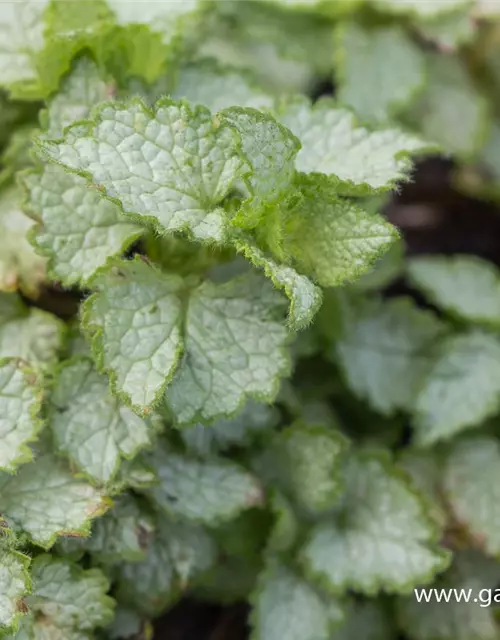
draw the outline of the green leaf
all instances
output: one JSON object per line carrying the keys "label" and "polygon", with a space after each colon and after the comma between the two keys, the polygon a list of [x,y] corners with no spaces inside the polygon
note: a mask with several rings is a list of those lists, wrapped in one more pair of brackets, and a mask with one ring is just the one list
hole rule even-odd
{"label": "green leaf", "polygon": [[90,637],[93,630],[98,627],[104,627],[112,621],[115,601],[107,595],[110,585],[103,573],[97,569],[84,570],[66,560],[54,558],[46,553],[34,559],[32,566],[33,592],[25,600],[34,618],[34,638],[63,638],[67,640],[82,640]]}
{"label": "green leaf", "polygon": [[[22,195],[19,189],[13,185],[0,190],[0,235],[1,239],[0,262],[0,291],[13,291],[20,289],[29,296],[36,296],[46,277],[45,259],[35,253],[33,248],[27,240],[26,235],[33,226],[34,222],[23,213],[20,206]],[[5,6],[14,6],[11,2]]]}
{"label": "green leaf", "polygon": [[[486,100],[477,90],[458,57],[435,54],[428,54],[427,69],[428,79],[425,89],[419,98],[412,106],[405,119],[422,133],[425,137],[438,143],[449,153],[454,153],[463,158],[468,159],[478,152],[483,144],[487,133],[489,107]],[[449,109],[450,104],[454,104],[454,110]]]}
{"label": "green leaf", "polygon": [[142,419],[126,407],[121,405],[118,399],[111,394],[107,379],[95,371],[92,361],[85,359],[75,359],[64,362],[57,370],[48,411],[48,422],[53,432],[57,449],[66,454],[85,475],[99,484],[105,484],[113,480],[121,464],[121,457],[131,459],[143,448],[151,445],[154,434],[155,420]]}
{"label": "green leaf", "polygon": [[256,591],[251,596],[254,606],[252,617],[252,640],[280,640],[285,638],[289,640],[329,640],[332,636],[332,631],[343,619],[343,610],[339,601],[329,598],[324,598],[305,580],[284,565],[271,563],[260,576]]}
{"label": "green leaf", "polygon": [[16,630],[24,612],[24,598],[31,592],[31,581],[28,570],[30,563],[29,557],[17,551],[8,548],[4,548],[2,540],[0,542],[0,633],[2,637],[9,630]]}
{"label": "green leaf", "polygon": [[32,462],[21,466],[15,476],[0,472],[0,502],[2,506],[2,515],[6,521],[17,529],[24,531],[34,543],[45,548],[50,548],[58,536],[70,533],[77,535],[89,535],[89,521],[104,512],[108,505],[101,493],[83,481],[73,476],[70,471],[63,463],[50,453],[42,453]]}
{"label": "green leaf", "polygon": [[181,518],[196,522],[212,525],[229,520],[250,507],[263,504],[263,491],[257,479],[242,467],[228,460],[213,457],[209,460],[199,460],[165,450],[157,449],[151,458],[151,462],[159,477],[159,484],[151,488],[147,493],[157,506],[176,518]]}
{"label": "green leaf", "polygon": [[473,42],[476,36],[476,25],[468,7],[464,6],[459,8],[454,12],[435,17],[431,19],[421,20],[416,26],[418,32],[423,38],[437,44],[441,50],[445,52],[456,51],[458,48]]}
{"label": "green leaf", "polygon": [[321,98],[313,107],[305,97],[282,102],[277,112],[279,120],[293,132],[301,142],[302,147],[297,156],[296,169],[305,173],[323,173],[329,175],[330,180],[339,194],[360,196],[392,190],[398,181],[407,179],[411,168],[410,155],[429,151],[435,148],[424,141],[397,129],[388,129],[372,132],[357,125],[354,115],[350,111],[337,107],[333,101],[327,98]]}
{"label": "green leaf", "polygon": [[397,15],[410,15],[416,17],[424,17],[428,18],[448,13],[463,7],[471,6],[471,0],[434,0],[431,2],[423,2],[420,0],[374,0],[373,4],[380,10],[389,13]]}
{"label": "green leaf", "polygon": [[60,281],[66,286],[77,284],[86,285],[99,268],[105,265],[109,257],[122,253],[143,234],[143,230],[138,226],[126,220],[116,204],[102,197],[98,190],[89,188],[85,180],[79,176],[70,174],[58,165],[46,165],[41,172],[33,170],[21,175],[21,180],[28,194],[27,206],[32,214],[39,222],[30,238],[38,253],[48,258],[49,269],[53,278]]}
{"label": "green leaf", "polygon": [[214,113],[235,105],[242,107],[261,108],[271,108],[273,104],[273,98],[257,85],[249,73],[228,67],[218,67],[213,60],[204,60],[181,68],[175,88],[171,96],[176,99],[183,98],[194,104],[202,104]]}
{"label": "green leaf", "polygon": [[329,519],[314,526],[302,551],[302,559],[310,575],[314,576],[335,593],[348,589],[354,589],[368,595],[374,595],[382,589],[390,593],[409,592],[414,586],[431,581],[436,574],[448,566],[448,554],[436,545],[438,532],[431,520],[427,516],[423,502],[408,484],[405,476],[393,466],[385,456],[367,452],[352,455],[345,467],[345,491],[340,505]]}
{"label": "green leaf", "polygon": [[163,274],[139,259],[132,261],[113,261],[111,269],[96,278],[95,284],[100,289],[83,304],[84,322],[92,339],[92,350],[100,370],[110,375],[112,385],[115,391],[136,409],[140,410],[151,406],[160,397],[173,374],[178,363],[182,347],[181,329],[182,309],[179,294],[184,284],[180,276]]}
{"label": "green leaf", "polygon": [[434,305],[443,309],[453,315],[468,321],[494,326],[500,326],[500,271],[493,264],[474,256],[463,255],[450,257],[438,256],[426,256],[414,258],[409,262],[408,273],[411,285],[424,293]]}
{"label": "green leaf", "polygon": [[393,243],[388,251],[376,262],[372,270],[366,273],[357,280],[351,285],[355,291],[371,291],[384,288],[388,286],[403,274],[405,266],[404,261],[404,243],[401,241]]}
{"label": "green leaf", "polygon": [[425,57],[403,29],[398,26],[366,28],[353,22],[341,23],[336,32],[336,70],[339,83],[338,99],[343,104],[349,105],[364,122],[388,121],[404,106],[411,102],[423,87],[426,79]]}
{"label": "green leaf", "polygon": [[320,285],[327,287],[336,286],[355,279],[370,269],[398,237],[398,231],[381,216],[366,212],[352,201],[338,196],[334,184],[319,176],[311,176],[302,178],[300,185],[302,196],[288,213],[285,229],[285,252],[296,260],[300,270],[312,275]]}
{"label": "green leaf", "polygon": [[432,313],[418,309],[410,299],[400,298],[384,303],[375,301],[356,305],[348,304],[343,306],[343,327],[341,339],[334,345],[334,351],[350,387],[358,396],[369,401],[376,410],[386,415],[393,415],[398,409],[411,410],[423,379],[432,365],[438,343],[445,335],[445,327]]}
{"label": "green leaf", "polygon": [[64,140],[58,142],[39,140],[40,147],[45,156],[73,171],[80,172],[109,197],[120,203],[124,212],[134,221],[153,224],[161,231],[188,231],[198,240],[222,242],[225,234],[225,216],[218,206],[229,191],[239,172],[241,163],[236,146],[236,134],[228,128],[213,120],[209,111],[199,105],[192,109],[185,103],[163,98],[150,110],[141,100],[134,98],[125,103],[106,103],[94,112],[94,120],[68,127]]}
{"label": "green leaf", "polygon": [[32,460],[32,450],[26,445],[36,439],[37,434],[41,427],[41,420],[39,416],[42,400],[42,393],[36,376],[33,371],[21,361],[12,359],[0,359],[0,416],[0,440],[2,444],[0,451],[0,470],[13,473],[19,465]]}
{"label": "green leaf", "polygon": [[220,419],[209,425],[199,423],[182,428],[179,433],[189,452],[202,457],[207,457],[235,446],[247,446],[261,435],[269,434],[279,421],[279,415],[276,409],[264,404],[259,403],[250,399],[234,417]]}
{"label": "green leaf", "polygon": [[439,356],[429,370],[415,403],[414,423],[416,440],[419,444],[430,445],[439,440],[447,439],[468,427],[479,426],[483,421],[497,413],[500,407],[500,342],[496,336],[477,331],[466,334],[453,336],[446,339],[440,346]]}
{"label": "green leaf", "polygon": [[[496,589],[500,576],[500,564],[471,549],[456,551],[453,566],[438,581],[435,586],[438,591],[442,589],[451,594],[451,589],[455,594],[470,593],[477,599],[466,603],[465,599],[458,601],[453,595],[447,603],[443,599],[440,603],[433,597],[428,603],[423,599],[419,603],[414,595],[398,602],[398,618],[406,636],[412,640],[469,640],[473,639],[490,640],[498,640],[498,630],[495,605],[488,606],[488,599],[497,593]],[[478,601],[476,594],[483,599]]]}
{"label": "green leaf", "polygon": [[245,238],[241,240],[235,238],[234,243],[237,249],[241,253],[257,267],[262,269],[264,273],[273,283],[277,288],[282,289],[290,301],[288,320],[289,325],[292,330],[298,330],[303,329],[310,325],[322,302],[322,291],[306,276],[299,273],[292,267],[278,263]]}
{"label": "green leaf", "polygon": [[192,524],[172,521],[164,516],[160,516],[149,544],[146,559],[141,562],[121,563],[118,567],[118,598],[147,615],[157,615],[176,600],[189,585],[215,563],[216,549],[213,540],[203,528]]}
{"label": "green leaf", "polygon": [[292,497],[304,512],[317,515],[330,509],[335,505],[342,490],[342,459],[347,447],[347,441],[340,433],[330,428],[319,425],[307,425],[299,422],[276,434],[268,448],[254,460],[254,469],[267,483],[276,484],[284,494]]}
{"label": "green leaf", "polygon": [[387,609],[382,602],[375,600],[367,600],[363,601],[355,601],[349,604],[346,613],[346,620],[340,629],[333,634],[330,640],[396,640],[397,636],[395,627]]}
{"label": "green leaf", "polygon": [[0,358],[19,358],[28,362],[33,367],[38,369],[54,363],[62,348],[66,329],[64,323],[53,315],[33,307],[27,308],[16,294],[8,294],[0,293]]}
{"label": "green leaf", "polygon": [[500,515],[498,495],[497,495],[500,477],[500,443],[494,438],[486,436],[459,439],[452,445],[444,466],[442,484],[445,498],[451,509],[453,517],[468,533],[474,543],[490,555],[500,557]]}

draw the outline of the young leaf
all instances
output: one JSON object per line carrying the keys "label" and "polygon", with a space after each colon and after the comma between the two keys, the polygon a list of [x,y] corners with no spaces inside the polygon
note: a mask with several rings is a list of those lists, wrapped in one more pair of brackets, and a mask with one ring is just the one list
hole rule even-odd
{"label": "young leaf", "polygon": [[414,421],[417,443],[428,445],[440,440],[449,438],[468,427],[479,426],[483,421],[497,413],[500,407],[500,342],[496,336],[476,331],[467,334],[452,336],[446,339],[440,346],[439,355],[429,370],[416,399]]}
{"label": "young leaf", "polygon": [[89,188],[85,180],[79,176],[67,173],[62,167],[55,165],[45,165],[41,172],[34,170],[21,174],[21,181],[28,194],[27,206],[32,214],[39,222],[30,238],[38,253],[48,258],[51,275],[66,286],[77,284],[86,285],[99,268],[105,265],[109,257],[122,253],[143,234],[143,229],[124,218],[118,206],[101,195],[97,190]]}
{"label": "young leaf", "polygon": [[302,177],[300,182],[301,196],[296,205],[289,209],[285,226],[285,253],[293,257],[301,270],[313,276],[320,285],[327,287],[336,286],[355,279],[370,269],[380,256],[384,254],[398,237],[397,230],[380,215],[367,213],[350,200],[338,197],[335,185],[320,176]]}
{"label": "young leaf", "polygon": [[121,405],[118,399],[111,394],[107,379],[96,372],[92,362],[87,359],[75,359],[64,362],[56,373],[48,411],[48,422],[53,432],[57,449],[66,454],[85,475],[99,484],[106,484],[113,480],[120,466],[121,457],[132,459],[140,449],[151,445],[154,433],[154,421],[140,418],[127,407]]}
{"label": "young leaf", "polygon": [[31,592],[31,581],[28,570],[30,563],[29,557],[13,549],[9,549],[5,542],[0,540],[0,635],[4,638],[4,634],[11,630],[15,631],[24,612],[24,598]]}
{"label": "young leaf", "polygon": [[421,500],[408,484],[405,477],[381,455],[365,452],[352,455],[345,469],[345,490],[341,504],[331,518],[314,526],[302,551],[302,559],[309,572],[335,593],[351,588],[371,596],[382,590],[393,593],[408,592],[417,584],[430,582],[436,574],[446,568],[449,559],[447,553],[436,545],[438,532],[428,518]]}
{"label": "young leaf", "polygon": [[[22,194],[16,186],[9,186],[0,190],[0,235],[2,239],[2,248],[0,258],[0,291],[13,291],[20,289],[29,296],[36,296],[46,277],[45,259],[36,254],[25,236],[34,224],[21,210],[20,204],[22,200]],[[11,2],[5,6],[12,6]]]}
{"label": "young leaf", "polygon": [[68,640],[77,640],[89,637],[92,631],[98,627],[104,627],[112,621],[115,602],[107,594],[110,585],[103,573],[97,569],[84,570],[63,559],[54,558],[47,554],[43,554],[34,559],[32,567],[33,591],[25,600],[34,619],[34,638],[64,638]]}
{"label": "young leaf", "polygon": [[367,400],[380,413],[390,415],[399,409],[411,410],[423,379],[430,369],[435,355],[436,346],[445,334],[445,327],[432,313],[418,309],[409,299],[402,298],[383,303],[369,303],[357,306],[343,306],[343,326],[342,337],[335,346],[335,351],[350,387],[359,396]]}
{"label": "young leaf", "polygon": [[147,615],[158,615],[167,605],[171,604],[190,586],[192,581],[212,567],[216,559],[216,548],[214,542],[204,529],[196,525],[173,521],[161,515],[156,523],[155,532],[148,547],[146,559],[140,562],[122,563],[118,566],[118,596],[120,600],[127,603]]}
{"label": "young leaf", "polygon": [[94,114],[94,119],[68,128],[64,139],[58,142],[39,140],[40,147],[45,156],[73,171],[81,173],[108,196],[119,202],[124,212],[133,220],[142,223],[153,222],[160,231],[188,231],[198,240],[222,242],[225,234],[225,215],[218,206],[229,191],[239,172],[241,163],[236,146],[236,134],[227,127],[213,121],[209,111],[199,105],[192,109],[185,103],[163,98],[150,110],[140,99],[132,99],[125,103],[104,103]]}
{"label": "young leaf", "polygon": [[463,255],[450,257],[438,256],[429,256],[413,258],[409,263],[408,270],[410,282],[415,288],[423,292],[433,304],[464,320],[500,327],[500,272],[493,264],[474,256]]}
{"label": "young leaf", "polygon": [[15,476],[0,472],[0,501],[3,516],[8,523],[25,532],[34,543],[45,548],[50,548],[58,536],[70,533],[77,535],[89,535],[89,521],[104,512],[108,505],[101,493],[83,481],[73,476],[65,465],[53,455],[48,452],[37,456],[35,461],[21,466]]}
{"label": "young leaf", "polygon": [[340,602],[331,598],[324,598],[305,580],[284,565],[271,563],[260,576],[256,590],[251,597],[255,607],[252,616],[252,640],[280,640],[286,638],[290,640],[329,640],[332,636],[332,630],[342,622],[343,610]]}
{"label": "young leaf", "polygon": [[362,196],[393,189],[397,182],[407,178],[411,168],[410,155],[432,150],[432,146],[420,139],[396,129],[388,129],[372,132],[357,125],[354,115],[348,110],[340,108],[330,99],[322,98],[313,107],[305,97],[282,102],[277,111],[279,120],[297,136],[301,143],[302,147],[297,156],[296,169],[305,173],[326,173],[338,194]]}
{"label": "young leaf", "polygon": [[176,99],[184,98],[193,104],[202,104],[214,113],[235,105],[242,107],[261,108],[271,108],[273,104],[273,98],[257,85],[249,73],[227,67],[219,67],[209,60],[205,60],[183,67],[179,72],[179,77],[172,95]]}
{"label": "young leaf", "polygon": [[339,83],[338,99],[341,103],[351,106],[360,119],[367,122],[388,121],[399,109],[412,101],[419,90],[423,88],[426,77],[425,58],[423,54],[400,26],[366,28],[353,22],[340,23],[336,36],[336,64]]}
{"label": "young leaf", "polygon": [[1,443],[0,454],[0,471],[14,472],[19,465],[32,460],[32,451],[26,444],[35,440],[41,425],[39,414],[41,408],[42,394],[35,373],[21,361],[12,359],[0,359],[0,416],[0,439]]}
{"label": "young leaf", "polygon": [[157,450],[151,458],[151,462],[159,477],[159,484],[151,488],[147,493],[157,506],[176,518],[180,518],[213,526],[219,522],[230,520],[246,509],[261,504],[263,500],[262,488],[256,478],[239,465],[221,458],[213,458],[203,461],[163,450]]}
{"label": "young leaf", "polygon": [[464,438],[455,442],[452,446],[445,464],[442,483],[445,498],[451,508],[454,519],[464,527],[474,543],[490,555],[500,557],[500,504],[497,494],[500,477],[500,443],[494,438],[487,436],[479,436],[472,438]]}
{"label": "young leaf", "polygon": [[483,600],[479,601],[477,597],[467,602],[464,598],[460,601],[454,596],[447,602],[438,602],[433,596],[428,603],[423,599],[419,603],[413,594],[398,603],[398,616],[401,626],[409,640],[469,640],[476,638],[483,640],[498,640],[498,627],[495,615],[497,609],[487,600],[489,596],[493,597],[500,578],[500,564],[471,549],[456,551],[452,567],[438,580],[435,586],[439,592],[442,588],[448,593],[459,594],[466,593],[481,594]]}

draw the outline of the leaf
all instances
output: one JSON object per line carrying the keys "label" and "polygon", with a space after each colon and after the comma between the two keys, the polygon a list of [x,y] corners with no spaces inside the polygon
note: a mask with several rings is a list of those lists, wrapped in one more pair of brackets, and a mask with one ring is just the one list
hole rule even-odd
{"label": "leaf", "polygon": [[180,69],[178,79],[172,97],[176,99],[183,98],[194,104],[202,104],[214,113],[235,105],[242,107],[261,108],[271,108],[273,104],[273,98],[258,86],[250,74],[228,67],[219,67],[211,60],[204,60],[199,62],[184,66]]}
{"label": "leaf", "polygon": [[95,628],[107,626],[113,617],[115,601],[107,595],[110,585],[103,573],[98,569],[84,570],[66,560],[52,557],[47,554],[41,554],[32,562],[33,594],[26,597],[26,602],[34,618],[35,638],[64,638],[68,640],[77,640],[91,637],[91,633]]}
{"label": "leaf", "polygon": [[451,509],[454,520],[466,530],[475,545],[483,549],[490,555],[500,557],[500,542],[499,527],[500,515],[497,491],[497,476],[499,476],[500,444],[496,439],[488,436],[478,436],[459,439],[452,444],[443,469],[442,485],[445,498]]}
{"label": "leaf", "polygon": [[59,90],[48,102],[48,107],[41,115],[41,122],[45,135],[50,138],[61,138],[66,127],[77,121],[87,118],[94,105],[110,98],[114,88],[112,81],[106,81],[102,76],[96,64],[90,58],[84,57],[77,60],[69,76],[63,81]]}
{"label": "leaf", "polygon": [[341,104],[350,105],[363,122],[386,122],[399,111],[400,107],[408,105],[423,87],[426,79],[425,57],[403,29],[398,26],[366,28],[353,22],[340,23],[336,33],[336,68],[339,85],[338,99]]}
{"label": "leaf", "polygon": [[408,14],[417,17],[431,17],[448,13],[463,7],[471,6],[471,0],[433,0],[433,2],[422,2],[419,0],[376,0],[372,3],[382,11],[397,15],[403,15]]}
{"label": "leaf", "polygon": [[299,505],[300,509],[315,516],[331,509],[336,503],[342,490],[342,459],[347,448],[347,440],[338,432],[330,428],[319,425],[308,425],[298,422],[275,435],[268,448],[255,458],[253,466],[257,474],[268,483],[277,485],[284,494],[290,496]]}
{"label": "leaf", "polygon": [[495,617],[496,607],[488,605],[488,597],[493,598],[500,575],[500,568],[498,563],[471,549],[457,551],[451,568],[440,578],[435,587],[439,591],[443,589],[450,593],[468,593],[470,588],[472,594],[480,594],[481,600],[467,602],[463,599],[459,601],[453,597],[447,602],[438,602],[434,597],[428,603],[423,600],[419,603],[414,595],[398,602],[398,617],[406,636],[412,640],[469,640],[474,637],[483,640],[496,640],[498,636],[498,627]]}
{"label": "leaf", "polygon": [[15,476],[0,472],[0,500],[4,519],[14,527],[27,533],[34,543],[46,549],[50,548],[58,536],[68,534],[89,535],[89,521],[104,512],[108,505],[101,493],[83,481],[73,476],[65,465],[49,452],[37,456],[35,461],[21,466]]}
{"label": "leaf", "polygon": [[13,549],[3,548],[3,544],[0,541],[0,634],[4,634],[9,630],[16,630],[24,612],[24,598],[31,592],[31,581],[28,570],[30,563],[29,557]]}
{"label": "leaf", "polygon": [[419,33],[423,38],[437,44],[440,50],[444,52],[454,52],[461,47],[469,44],[474,41],[476,34],[476,26],[470,11],[470,6],[459,7],[454,13],[447,13],[429,20],[422,20],[416,26]]}
{"label": "leaf", "polygon": [[289,299],[290,303],[288,322],[292,330],[298,330],[306,328],[312,321],[322,302],[322,291],[307,277],[299,273],[292,267],[278,263],[258,248],[258,246],[245,239],[240,241],[235,239],[234,243],[237,249],[241,253],[257,267],[261,268],[277,288],[282,289]]}
{"label": "leaf", "polygon": [[34,372],[21,361],[12,359],[0,359],[0,440],[2,444],[0,451],[0,470],[11,473],[15,471],[18,466],[32,460],[32,451],[26,444],[35,440],[42,423],[39,416],[42,402],[42,395],[39,383]]}
{"label": "leaf", "polygon": [[402,275],[405,267],[404,260],[404,243],[396,241],[388,250],[375,264],[372,270],[363,275],[351,285],[355,291],[370,291],[387,287]]}
{"label": "leaf", "polygon": [[[13,291],[20,289],[29,296],[36,296],[46,277],[45,259],[36,254],[26,238],[26,234],[32,227],[34,223],[21,211],[20,204],[22,197],[19,189],[13,185],[0,190],[0,235],[1,239],[0,264],[0,291]],[[13,6],[13,3],[9,3],[5,6]]]}
{"label": "leaf", "polygon": [[39,222],[30,238],[38,253],[48,258],[50,271],[53,278],[60,281],[66,286],[77,284],[85,286],[100,267],[104,266],[110,257],[122,253],[142,235],[143,231],[139,226],[127,221],[116,204],[102,197],[98,191],[89,187],[84,179],[79,176],[70,174],[57,165],[45,165],[42,172],[32,170],[21,175],[21,180],[28,195],[27,206]]}
{"label": "leaf", "polygon": [[188,231],[198,240],[222,242],[225,232],[225,218],[218,206],[229,191],[239,172],[241,163],[237,153],[235,132],[213,120],[209,111],[199,105],[192,109],[185,103],[163,98],[151,110],[136,98],[124,103],[105,103],[93,113],[94,119],[68,128],[64,139],[58,142],[39,139],[40,149],[47,159],[53,160],[73,171],[81,173],[108,196],[121,204],[124,212],[133,221],[143,224],[152,223],[161,231]]}
{"label": "leaf", "polygon": [[273,563],[260,575],[256,591],[251,596],[254,606],[252,617],[252,640],[280,640],[284,638],[288,640],[329,640],[332,636],[331,631],[342,621],[343,613],[340,602],[331,598],[324,598],[306,581],[284,565]]}
{"label": "leaf", "polygon": [[294,258],[300,270],[312,275],[320,285],[327,287],[336,286],[355,279],[370,269],[398,237],[397,230],[383,218],[376,214],[369,214],[350,200],[339,198],[333,184],[319,176],[313,176],[308,178],[304,177],[300,184],[302,197],[288,213],[285,229],[285,252]]}
{"label": "leaf", "polygon": [[[489,109],[488,103],[475,87],[458,57],[435,54],[428,54],[427,68],[428,80],[424,91],[412,106],[405,119],[420,131],[425,137],[438,143],[448,152],[457,154],[460,158],[469,159],[477,153],[485,141],[487,132]],[[454,104],[454,110],[449,109],[450,104]]]}
{"label": "leaf", "polygon": [[27,361],[32,367],[39,369],[54,363],[57,359],[58,355],[62,348],[66,329],[64,323],[53,315],[38,309],[25,307],[18,295],[10,293],[0,293],[0,358],[17,358]]}
{"label": "leaf", "polygon": [[397,637],[393,622],[383,602],[375,600],[365,600],[363,601],[354,601],[350,603],[347,609],[345,622],[339,630],[334,633],[331,640],[395,640]]}
{"label": "leaf", "polygon": [[441,256],[427,256],[414,258],[409,262],[408,271],[410,282],[412,286],[426,295],[433,304],[455,316],[471,322],[475,322],[493,326],[500,326],[500,271],[493,264],[474,256],[463,255],[447,257]]}
{"label": "leaf", "polygon": [[500,343],[495,336],[477,331],[466,334],[451,336],[440,345],[439,356],[429,370],[416,399],[414,420],[415,434],[417,442],[424,445],[429,445],[441,440],[449,438],[468,427],[479,426],[483,421],[497,413],[500,407]]}
{"label": "leaf", "polygon": [[158,449],[151,458],[151,462],[159,477],[159,484],[151,488],[147,493],[158,507],[164,510],[171,516],[213,526],[217,523],[229,520],[250,507],[262,504],[263,500],[262,488],[256,478],[239,465],[225,459],[213,457],[209,460],[203,461]]}
{"label": "leaf", "polygon": [[323,173],[328,175],[331,182],[338,194],[362,196],[392,190],[398,181],[407,179],[411,166],[409,156],[433,150],[435,147],[416,137],[395,129],[388,129],[371,132],[357,125],[354,115],[346,109],[338,108],[334,102],[327,98],[320,98],[313,107],[306,98],[295,99],[282,102],[277,111],[278,119],[295,134],[301,143],[302,147],[297,156],[296,170],[306,173]]}
{"label": "leaf", "polygon": [[83,304],[84,325],[92,339],[92,351],[101,372],[109,374],[113,389],[136,409],[141,410],[150,406],[160,397],[177,367],[182,347],[181,329],[182,309],[179,294],[184,284],[182,279],[176,275],[163,274],[139,259],[131,261],[114,261],[109,271],[97,277],[94,284],[100,289]]}
{"label": "leaf", "polygon": [[215,563],[216,549],[213,541],[203,528],[192,524],[172,521],[164,516],[160,516],[156,525],[156,532],[150,542],[146,558],[143,562],[120,563],[118,567],[118,596],[120,600],[131,605],[146,615],[157,615],[176,600],[195,580]]}
{"label": "leaf", "polygon": [[142,449],[151,445],[154,435],[155,420],[142,419],[126,407],[121,405],[117,398],[111,395],[107,379],[96,372],[92,362],[87,359],[73,359],[63,363],[57,370],[48,411],[48,422],[53,432],[57,449],[67,455],[90,480],[103,485],[113,480],[120,466],[122,457],[131,459]]}
{"label": "leaf", "polygon": [[343,327],[341,339],[334,345],[334,352],[345,375],[348,385],[358,397],[368,400],[375,410],[388,416],[400,409],[411,410],[424,378],[432,364],[437,345],[445,334],[445,327],[432,313],[418,309],[408,298],[398,298],[384,303],[374,302],[360,305],[348,304],[343,307]]}
{"label": "leaf", "polygon": [[279,420],[279,416],[276,409],[264,404],[258,403],[250,399],[234,417],[220,419],[209,425],[199,423],[183,427],[179,433],[189,453],[206,458],[235,446],[248,446],[261,435],[265,435],[271,432],[276,426]]}
{"label": "leaf", "polygon": [[221,416],[234,414],[250,396],[264,402],[272,402],[278,391],[279,379],[289,374],[290,367],[289,355],[286,348],[288,333],[283,323],[283,297],[256,273],[249,273],[219,285],[206,281],[191,293],[184,328],[184,356],[178,371],[166,392],[166,401],[180,425],[200,421],[210,421]]}
{"label": "leaf", "polygon": [[432,521],[428,518],[419,495],[412,490],[405,478],[389,461],[385,456],[367,452],[352,455],[345,467],[345,491],[340,505],[332,517],[313,526],[308,540],[302,550],[302,560],[308,572],[334,593],[349,589],[354,589],[368,595],[374,595],[382,589],[390,593],[409,592],[414,586],[432,581],[434,575],[447,567],[449,558],[447,553],[436,545],[438,532]]}

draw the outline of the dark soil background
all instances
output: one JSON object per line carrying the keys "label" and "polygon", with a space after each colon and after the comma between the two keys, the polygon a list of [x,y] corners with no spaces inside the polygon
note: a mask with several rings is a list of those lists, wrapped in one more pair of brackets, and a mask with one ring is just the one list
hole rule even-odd
{"label": "dark soil background", "polygon": [[[393,198],[386,210],[386,215],[402,232],[406,245],[408,255],[432,253],[449,254],[463,253],[474,254],[500,265],[500,206],[463,195],[454,188],[452,183],[453,165],[451,161],[437,157],[428,159],[416,167],[412,182],[405,184]],[[248,607],[244,603],[226,607],[222,607],[186,599],[155,622],[154,640],[245,640],[250,636],[247,624]],[[390,288],[389,295],[414,294],[407,287],[404,281],[399,281]]]}

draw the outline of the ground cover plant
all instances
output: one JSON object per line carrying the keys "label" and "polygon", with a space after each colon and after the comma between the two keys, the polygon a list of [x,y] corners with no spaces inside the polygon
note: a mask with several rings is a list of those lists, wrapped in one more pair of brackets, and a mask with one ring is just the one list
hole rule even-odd
{"label": "ground cover plant", "polygon": [[[417,602],[412,590],[424,586],[493,591],[500,583],[500,273],[493,250],[456,249],[444,238],[442,250],[418,251],[410,241],[430,209],[414,207],[398,218],[393,203],[415,179],[414,166],[432,156],[445,158],[452,191],[469,204],[474,226],[474,206],[500,216],[500,5],[495,1],[437,0],[209,1],[16,1],[0,5],[0,637],[19,640],[145,639],[154,637],[154,621],[181,602],[249,603],[244,615],[251,640],[494,640],[500,638],[496,604]],[[236,640],[235,632],[208,636],[195,627],[194,636]]]}

